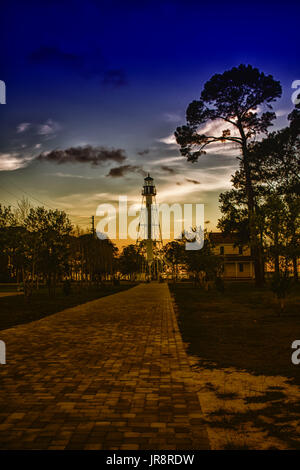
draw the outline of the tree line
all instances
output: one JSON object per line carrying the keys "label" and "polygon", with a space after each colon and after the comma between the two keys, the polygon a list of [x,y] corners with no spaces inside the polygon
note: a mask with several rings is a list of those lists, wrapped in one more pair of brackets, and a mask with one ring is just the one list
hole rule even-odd
{"label": "tree line", "polygon": [[[197,162],[210,146],[220,142],[230,143],[238,150],[239,168],[232,177],[233,188],[220,195],[220,207],[222,214],[217,227],[224,233],[234,233],[238,238],[240,244],[249,244],[254,262],[256,286],[264,285],[266,263],[271,262],[274,266],[276,278],[287,277],[292,269],[294,277],[298,281],[297,265],[300,252],[299,247],[300,171],[300,103],[296,104],[294,109],[288,116],[288,125],[279,131],[268,132],[276,116],[271,105],[282,95],[281,84],[270,75],[266,75],[250,65],[243,64],[221,74],[215,74],[204,86],[199,99],[189,103],[186,114],[186,124],[176,129],[175,136],[182,155],[191,163]],[[215,132],[209,132],[210,124],[215,124]]]}
{"label": "tree line", "polygon": [[93,233],[87,233],[73,227],[66,213],[58,210],[48,210],[43,207],[31,207],[24,199],[18,206],[17,210],[13,211],[10,207],[0,206],[0,282],[15,282],[23,284],[25,296],[30,296],[34,289],[38,287],[40,283],[46,284],[50,295],[55,295],[55,290],[58,283],[65,280],[64,287],[68,290],[70,281],[77,281],[83,284],[93,283],[100,284],[109,277],[113,276],[116,269],[116,258],[117,250],[115,246],[109,239],[103,240],[98,239]]}

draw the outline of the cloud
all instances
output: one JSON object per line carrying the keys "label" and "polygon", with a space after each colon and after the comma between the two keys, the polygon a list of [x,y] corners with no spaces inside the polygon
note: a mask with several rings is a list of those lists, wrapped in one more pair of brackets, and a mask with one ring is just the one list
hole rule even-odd
{"label": "cloud", "polygon": [[162,202],[166,201],[170,201],[174,202],[182,200],[182,198],[190,199],[194,197],[198,199],[208,192],[218,192],[226,190],[231,188],[232,186],[229,178],[216,177],[212,178],[206,180],[205,184],[201,184],[201,192],[199,185],[189,184],[185,184],[179,185],[176,183],[160,190],[159,191],[159,201]]}
{"label": "cloud", "polygon": [[185,178],[186,181],[194,184],[201,184],[200,181],[188,178]]}
{"label": "cloud", "polygon": [[26,122],[22,123],[20,123],[17,127],[17,133],[22,133],[26,131],[31,125],[30,123]]}
{"label": "cloud", "polygon": [[179,113],[175,113],[169,112],[171,113],[166,112],[168,113],[164,113],[163,118],[168,122],[178,122],[182,121],[182,118],[180,114]]}
{"label": "cloud", "polygon": [[59,164],[72,163],[89,163],[94,166],[102,165],[100,164],[111,161],[115,162],[120,163],[124,162],[127,158],[123,149],[118,149],[102,147],[93,147],[89,145],[85,146],[73,147],[63,150],[55,150],[45,153],[41,153],[37,158],[37,160],[42,161],[46,161],[55,163]]}
{"label": "cloud", "polygon": [[239,131],[238,130],[235,126],[230,123],[227,122],[222,119],[214,119],[216,120],[211,120],[199,127],[198,132],[199,134],[212,135],[217,137],[222,136],[224,130],[230,130],[230,135],[236,137],[240,137]]}
{"label": "cloud", "polygon": [[285,109],[280,109],[275,111],[277,119],[279,117],[286,116],[284,115],[288,114],[289,110]]}
{"label": "cloud", "polygon": [[146,155],[150,153],[150,150],[148,149],[143,149],[145,150],[139,151],[136,153],[141,156],[142,156]]}
{"label": "cloud", "polygon": [[30,64],[45,65],[58,65],[70,68],[77,69],[83,65],[83,60],[81,56],[77,54],[66,52],[55,46],[42,46],[28,55],[28,60]]}
{"label": "cloud", "polygon": [[43,45],[29,54],[27,58],[30,64],[45,68],[46,66],[50,67],[52,71],[56,69],[60,70],[63,69],[72,73],[75,73],[86,79],[90,79],[94,77],[101,77],[102,84],[110,87],[115,88],[127,85],[127,80],[125,72],[123,69],[119,68],[112,69],[108,67],[107,63],[100,49],[96,47],[82,53],[66,51],[55,45],[53,46]]}
{"label": "cloud", "polygon": [[12,171],[25,167],[32,158],[33,157],[20,157],[18,153],[0,153],[0,171]]}
{"label": "cloud", "polygon": [[102,80],[102,84],[109,87],[116,88],[124,86],[128,84],[128,83],[125,72],[121,69],[116,69],[114,70],[108,70],[104,72],[104,75]]}
{"label": "cloud", "polygon": [[114,178],[119,177],[123,177],[127,174],[132,172],[141,174],[145,177],[146,173],[141,167],[135,165],[131,165],[127,164],[129,165],[124,165],[110,169],[109,173],[105,176]]}
{"label": "cloud", "polygon": [[60,172],[55,172],[57,173],[49,173],[49,176],[54,176],[64,178],[71,178],[87,180],[93,180],[98,179],[98,177],[92,176],[80,175],[64,173]]}
{"label": "cloud", "polygon": [[[37,124],[26,122],[21,123],[17,125],[17,134],[22,134],[26,133],[27,138],[31,138],[32,139],[34,135],[38,135],[43,137],[44,139],[48,140],[51,138],[55,137],[56,133],[61,129],[61,125],[57,122],[50,118],[46,122]],[[40,143],[36,145],[41,145]],[[35,147],[38,148],[38,146]]]}
{"label": "cloud", "polygon": [[[223,131],[229,129],[231,136],[239,136],[238,129],[237,131],[236,127],[228,123],[221,119],[216,119],[216,120],[207,122],[207,123],[199,128],[198,131],[199,134],[204,134],[208,135],[221,136]],[[208,145],[205,150],[208,153],[220,153],[224,155],[235,155],[239,146],[232,142],[227,141],[225,142],[219,142],[212,144]],[[157,141],[166,144],[170,148],[175,149],[179,149],[179,146],[173,133],[165,137],[157,139]]]}
{"label": "cloud", "polygon": [[152,164],[156,165],[160,163],[168,163],[173,162],[173,164],[178,164],[178,165],[186,161],[186,158],[180,155],[172,157],[169,157],[159,158],[155,160],[153,160]]}
{"label": "cloud", "polygon": [[175,136],[173,135],[175,134],[170,134],[169,136],[162,138],[157,139],[157,141],[164,143],[168,145],[172,145],[176,144],[177,145]]}
{"label": "cloud", "polygon": [[48,119],[45,123],[38,126],[37,133],[40,135],[48,136],[56,133],[61,128],[59,124],[51,119]]}
{"label": "cloud", "polygon": [[177,185],[177,182],[176,185],[172,186],[168,186],[164,188],[159,191],[159,202],[172,201],[173,204],[173,202],[182,200],[182,198],[187,196],[189,195],[193,195],[194,193],[199,194],[199,189],[195,187],[197,186],[185,185]]}
{"label": "cloud", "polygon": [[169,173],[170,174],[174,174],[175,172],[175,170],[173,168],[166,165],[161,165],[160,168],[164,171]]}
{"label": "cloud", "polygon": [[[230,130],[230,136],[235,137],[240,137],[239,131],[236,127],[229,123],[228,123],[221,119],[217,119],[213,121],[209,121],[198,129],[198,133],[217,137],[222,136],[224,130]],[[227,141],[219,142],[213,143],[207,146],[205,150],[207,154],[221,154],[225,156],[235,156],[240,153],[240,148],[239,144],[233,142]]]}

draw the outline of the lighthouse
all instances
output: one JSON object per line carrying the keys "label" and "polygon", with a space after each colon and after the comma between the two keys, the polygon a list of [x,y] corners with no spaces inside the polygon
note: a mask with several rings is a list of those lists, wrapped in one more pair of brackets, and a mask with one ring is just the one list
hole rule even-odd
{"label": "lighthouse", "polygon": [[153,178],[148,174],[144,179],[144,183],[142,189],[142,206],[139,230],[139,234],[137,242],[143,252],[146,261],[145,272],[149,279],[158,278],[162,265],[162,242],[158,211],[156,203],[156,189]]}
{"label": "lighthouse", "polygon": [[153,261],[153,240],[154,236],[152,223],[153,215],[153,204],[155,200],[156,190],[153,179],[148,172],[148,176],[144,180],[144,185],[142,191],[142,195],[145,199],[147,221],[146,226],[146,254],[148,265],[151,265]]}

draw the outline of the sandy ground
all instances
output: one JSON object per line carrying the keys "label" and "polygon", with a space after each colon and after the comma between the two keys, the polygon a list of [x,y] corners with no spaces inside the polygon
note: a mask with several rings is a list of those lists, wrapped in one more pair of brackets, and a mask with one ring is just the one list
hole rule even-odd
{"label": "sandy ground", "polygon": [[233,368],[218,368],[211,365],[199,365],[199,358],[189,356],[191,366],[197,383],[198,395],[207,425],[211,449],[257,449],[261,450],[268,449],[300,449],[300,389],[297,385],[293,385],[286,377],[276,376],[255,375],[245,371],[240,371]]}

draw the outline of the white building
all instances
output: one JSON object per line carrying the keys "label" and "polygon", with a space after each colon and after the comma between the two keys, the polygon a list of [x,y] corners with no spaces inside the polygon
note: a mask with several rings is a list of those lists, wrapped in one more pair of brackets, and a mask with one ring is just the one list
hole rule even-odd
{"label": "white building", "polygon": [[220,232],[212,232],[210,235],[215,246],[214,249],[215,254],[222,256],[224,261],[223,276],[224,279],[254,279],[255,275],[254,268],[254,262],[250,252],[250,247],[237,245],[237,239],[232,235],[225,235]]}

